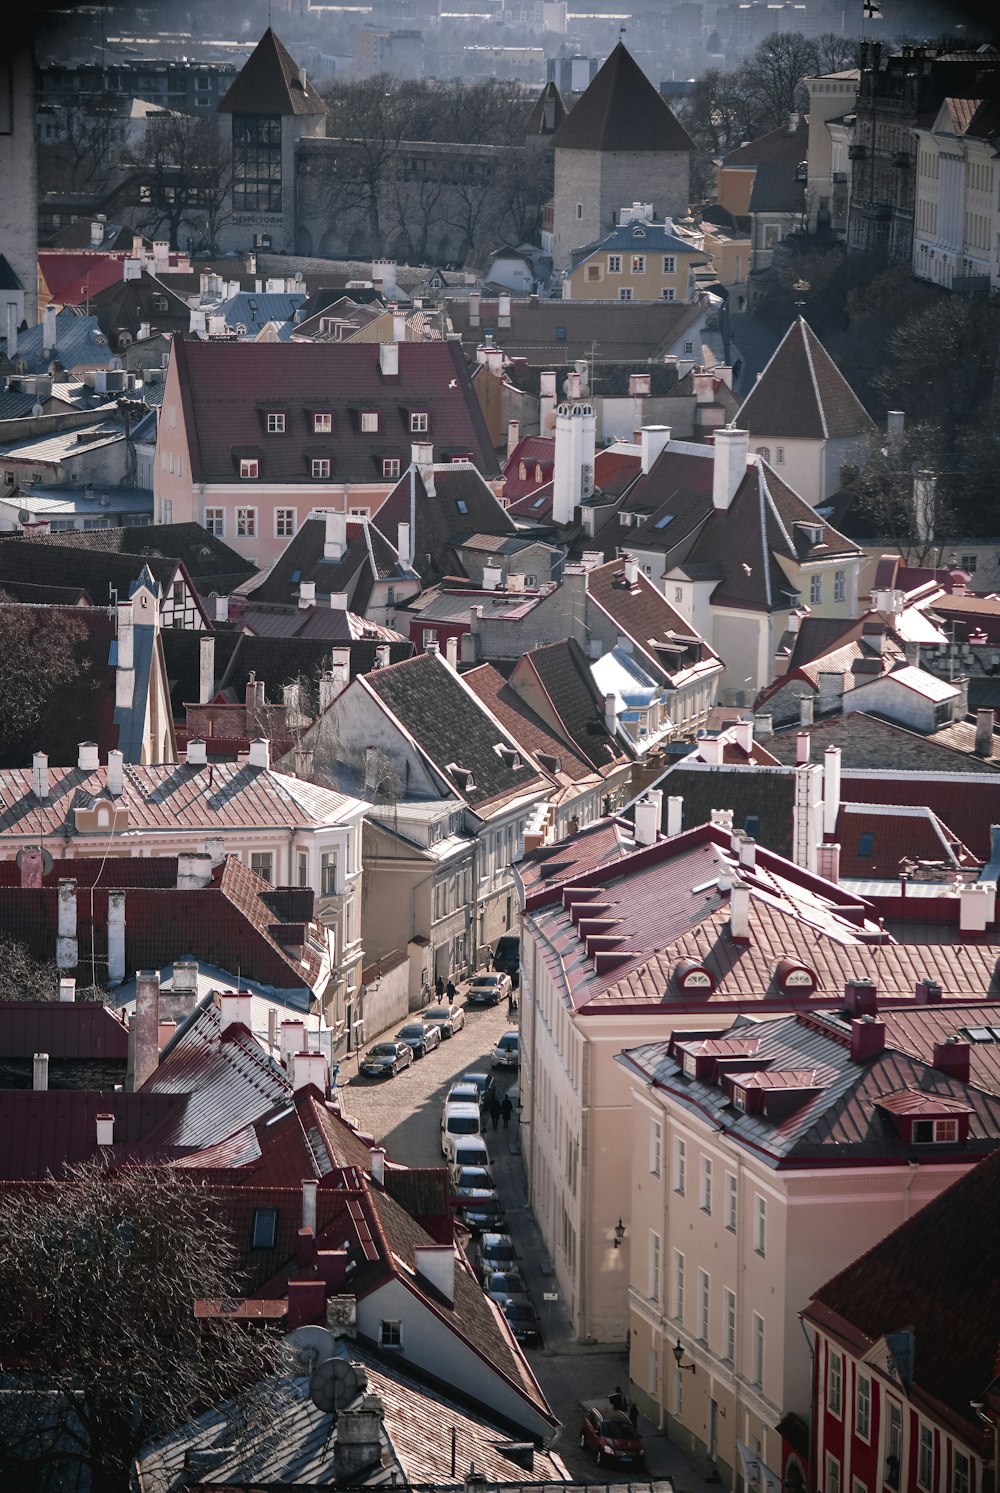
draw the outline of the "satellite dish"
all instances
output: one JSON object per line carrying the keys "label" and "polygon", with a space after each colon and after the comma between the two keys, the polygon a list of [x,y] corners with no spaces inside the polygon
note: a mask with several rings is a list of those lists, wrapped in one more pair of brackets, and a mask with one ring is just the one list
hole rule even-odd
{"label": "satellite dish", "polygon": [[32,521],[33,514],[28,510],[23,509],[18,512],[18,519],[21,524],[26,524]]}
{"label": "satellite dish", "polygon": [[346,1359],[335,1357],[320,1363],[310,1376],[309,1387],[310,1398],[317,1409],[324,1413],[333,1414],[351,1404],[359,1393],[359,1380],[354,1366]]}

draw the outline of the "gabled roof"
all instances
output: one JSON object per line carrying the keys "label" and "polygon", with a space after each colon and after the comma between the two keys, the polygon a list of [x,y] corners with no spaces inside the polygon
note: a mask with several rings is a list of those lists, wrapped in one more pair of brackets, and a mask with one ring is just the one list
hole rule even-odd
{"label": "gabled roof", "polygon": [[728,152],[722,162],[723,168],[755,167],[771,164],[797,165],[803,158],[808,140],[808,115],[802,115],[797,118],[795,130],[791,130],[785,125],[771,131],[752,141],[743,143]]}
{"label": "gabled roof", "polygon": [[453,550],[468,534],[510,536],[518,534],[517,527],[475,466],[469,463],[461,462],[434,468],[434,496],[429,496],[419,471],[412,467],[404,473],[375,515],[374,524],[392,545],[396,543],[399,523],[409,523],[414,567],[425,585],[459,570]]}
{"label": "gabled roof", "polygon": [[[303,681],[316,693],[320,675],[330,668],[332,646],[348,651],[350,678],[367,673],[376,667],[379,639],[350,640],[333,645],[327,640],[319,638],[257,636],[243,633],[239,636],[228,662],[219,674],[218,691],[232,691],[239,700],[244,697],[251,674],[264,685],[267,699],[275,703],[281,702],[283,685]],[[388,643],[390,663],[397,663],[414,655],[414,645],[406,639]]]}
{"label": "gabled roof", "polygon": [[38,256],[40,277],[48,293],[47,299],[59,307],[82,305],[108,287],[122,282],[124,275],[123,265],[125,254],[112,254],[105,251],[85,251],[75,252],[41,249]]}
{"label": "gabled roof", "polygon": [[697,247],[689,240],[681,239],[673,230],[672,224],[659,222],[634,221],[617,225],[607,236],[573,250],[573,270],[598,254],[618,249],[625,254],[633,252],[692,256],[701,261],[707,261],[709,257],[704,250]]}
{"label": "gabled roof", "polygon": [[618,627],[620,635],[630,639],[643,662],[663,681],[676,683],[680,677],[703,671],[707,676],[722,669],[718,655],[670,604],[659,589],[639,570],[632,585],[627,582],[624,562],[614,560],[587,571],[586,578],[588,604],[594,604]]}
{"label": "gabled roof", "polygon": [[[123,550],[105,549],[82,544],[75,546],[0,536],[0,587],[6,578],[48,585],[84,587],[97,605],[105,605],[116,599],[125,599],[146,569],[159,584],[164,595],[181,575],[180,561],[160,554],[132,554]],[[138,531],[147,537],[156,533],[152,528]],[[88,530],[80,539],[90,540],[94,535]]]}
{"label": "gabled roof", "polygon": [[320,517],[305,520],[259,585],[246,588],[253,602],[296,603],[302,581],[315,584],[317,597],[328,598],[331,594],[346,593],[350,609],[363,615],[370,602],[375,580],[403,579],[408,573],[401,567],[395,544],[399,531],[388,535],[375,525],[364,520],[350,519],[346,525],[346,548],[340,560],[325,559],[326,519]]}
{"label": "gabled roof", "polygon": [[592,766],[550,729],[544,721],[530,708],[498,671],[489,664],[482,664],[464,673],[463,678],[469,687],[524,750],[525,755],[532,754],[537,762],[540,754],[559,764],[541,763],[542,770],[562,785],[568,780],[574,784],[594,775]]}
{"label": "gabled roof", "polygon": [[874,423],[817,337],[802,316],[793,322],[737,414],[735,424],[750,431],[752,440],[764,435],[792,439],[829,439],[860,435],[874,430]]}
{"label": "gabled roof", "polygon": [[539,647],[522,656],[511,675],[511,684],[519,690],[522,676],[529,671],[538,680],[559,731],[593,767],[602,772],[625,759],[621,746],[607,730],[604,719],[603,702],[596,688],[585,655],[577,642],[573,638]]}
{"label": "gabled roof", "polygon": [[[824,749],[832,745],[841,748],[843,769],[877,769],[891,761],[896,769],[953,774],[958,773],[994,775],[1000,767],[998,758],[984,759],[974,755],[976,728],[974,722],[958,721],[925,736],[871,713],[855,711],[848,715],[836,714],[822,718],[807,728],[814,761],[821,761]],[[779,762],[791,765],[796,761],[796,738],[801,728],[797,722],[767,738],[768,749]]]}
{"label": "gabled roof", "polygon": [[258,115],[318,115],[327,113],[327,106],[273,31],[270,25],[219,105],[219,112]]}
{"label": "gabled roof", "polygon": [[609,152],[691,152],[695,147],[690,137],[624,45],[619,42],[552,139],[553,148]]}
{"label": "gabled roof", "polygon": [[[190,324],[190,309],[184,299],[162,281],[144,269],[139,278],[113,283],[90,298],[90,304],[104,333],[112,342],[123,328],[135,339],[144,323],[159,331],[187,332]],[[159,308],[156,301],[161,297],[167,302],[165,308]]]}
{"label": "gabled roof", "polygon": [[577,359],[591,359],[596,345],[598,355],[597,372],[601,362],[640,364],[661,360],[705,314],[700,303],[636,302],[510,298],[510,327],[499,327],[497,298],[481,300],[479,326],[471,326],[469,299],[446,301],[448,317],[471,358],[489,330],[495,345],[512,358],[523,358],[531,369],[573,368]]}

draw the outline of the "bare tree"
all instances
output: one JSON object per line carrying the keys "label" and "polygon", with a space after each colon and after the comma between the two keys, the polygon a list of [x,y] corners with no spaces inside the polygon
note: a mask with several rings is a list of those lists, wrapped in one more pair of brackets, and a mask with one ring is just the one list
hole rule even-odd
{"label": "bare tree", "polygon": [[59,972],[54,962],[43,963],[35,960],[25,945],[9,935],[0,935],[0,1003],[27,1000],[55,1000],[58,995]]}
{"label": "bare tree", "polygon": [[219,230],[230,212],[232,179],[231,155],[220,134],[216,120],[177,114],[151,120],[141,141],[127,155],[139,185],[142,207],[138,226],[149,235],[159,234],[165,226],[171,243],[179,248],[182,224],[214,250]]}
{"label": "bare tree", "polygon": [[341,207],[349,209],[356,204],[364,212],[371,246],[376,249],[382,244],[381,199],[383,185],[396,160],[401,140],[408,134],[413,112],[408,106],[409,94],[400,91],[392,75],[381,73],[359,82],[346,82],[335,79],[325,93],[329,109],[327,120],[327,134],[350,142],[350,151],[344,154],[338,181],[331,184],[341,198]]}
{"label": "bare tree", "polygon": [[41,191],[80,191],[87,187],[97,192],[109,185],[121,167],[126,148],[127,122],[122,112],[120,99],[110,92],[95,99],[84,108],[73,103],[58,107],[55,116],[56,140],[39,145],[38,154],[39,186]]}
{"label": "bare tree", "polygon": [[161,1166],[110,1168],[97,1161],[74,1167],[59,1181],[0,1194],[0,1222],[7,1244],[0,1262],[0,1342],[4,1344],[5,1392],[0,1399],[0,1483],[16,1489],[75,1487],[84,1472],[94,1493],[127,1493],[133,1462],[144,1442],[186,1421],[194,1405],[214,1406],[271,1370],[281,1348],[274,1338],[223,1314],[208,1328],[193,1315],[197,1299],[232,1300],[237,1293],[237,1257],[231,1234],[207,1194]]}
{"label": "bare tree", "polygon": [[44,714],[59,691],[89,670],[90,661],[81,654],[80,647],[87,639],[86,627],[68,611],[46,614],[32,607],[16,604],[7,592],[0,591],[0,755],[8,759],[22,756],[36,744],[35,735]]}
{"label": "bare tree", "polygon": [[763,39],[745,65],[746,77],[757,100],[759,122],[764,130],[776,129],[785,124],[791,112],[802,112],[809,103],[801,80],[817,71],[818,59],[814,43],[800,33],[775,33]]}

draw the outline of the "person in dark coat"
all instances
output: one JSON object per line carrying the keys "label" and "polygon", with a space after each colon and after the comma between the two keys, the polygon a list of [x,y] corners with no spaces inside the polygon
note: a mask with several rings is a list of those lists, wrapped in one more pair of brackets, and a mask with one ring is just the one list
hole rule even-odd
{"label": "person in dark coat", "polygon": [[442,1000],[445,994],[445,983],[443,978],[439,975],[435,981],[435,993],[436,997],[439,1001]]}
{"label": "person in dark coat", "polygon": [[513,1106],[509,1094],[505,1094],[500,1107],[504,1129],[508,1128],[511,1117],[513,1113]]}
{"label": "person in dark coat", "polygon": [[493,1126],[494,1131],[497,1130],[501,1113],[501,1106],[494,1094],[490,1096],[488,1103],[488,1110]]}
{"label": "person in dark coat", "polygon": [[453,980],[449,979],[446,986],[446,995],[449,1003],[453,1003],[455,1000],[457,992],[456,987]]}
{"label": "person in dark coat", "polygon": [[633,1431],[637,1431],[638,1421],[638,1409],[637,1405],[634,1401],[630,1401],[628,1407],[628,1417],[632,1425]]}

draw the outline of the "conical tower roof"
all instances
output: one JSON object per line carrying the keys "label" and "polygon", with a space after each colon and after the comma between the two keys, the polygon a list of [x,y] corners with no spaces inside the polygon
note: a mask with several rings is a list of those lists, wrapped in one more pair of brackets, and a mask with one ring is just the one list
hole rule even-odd
{"label": "conical tower roof", "polygon": [[272,29],[269,27],[219,105],[220,112],[260,115],[318,115],[327,113],[327,106]]}
{"label": "conical tower roof", "polygon": [[623,44],[619,42],[552,139],[553,148],[609,152],[662,151],[694,151],[693,141]]}
{"label": "conical tower roof", "polygon": [[874,429],[873,421],[808,323],[801,316],[793,322],[737,414],[734,422],[755,436],[783,436],[788,438],[825,439],[858,435]]}
{"label": "conical tower roof", "polygon": [[566,108],[558,88],[553,80],[549,80],[529,113],[525,126],[525,135],[552,135],[560,126],[567,117]]}

